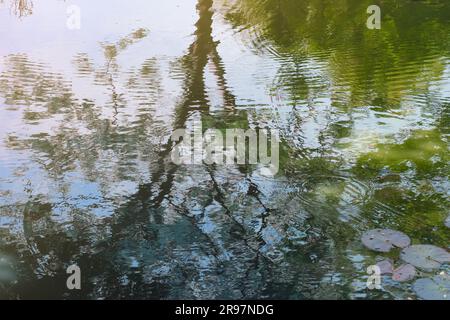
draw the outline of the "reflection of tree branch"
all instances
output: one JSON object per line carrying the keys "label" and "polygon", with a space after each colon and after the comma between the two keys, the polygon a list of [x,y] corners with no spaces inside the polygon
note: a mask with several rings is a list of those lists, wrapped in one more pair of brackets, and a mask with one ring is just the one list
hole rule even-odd
{"label": "reflection of tree branch", "polygon": [[112,97],[113,107],[114,111],[112,124],[115,125],[117,124],[118,106],[118,96],[116,86],[114,83],[113,74],[110,70],[110,67],[113,60],[112,56],[108,62],[107,60],[107,65],[105,73],[109,76],[108,79],[112,92]]}

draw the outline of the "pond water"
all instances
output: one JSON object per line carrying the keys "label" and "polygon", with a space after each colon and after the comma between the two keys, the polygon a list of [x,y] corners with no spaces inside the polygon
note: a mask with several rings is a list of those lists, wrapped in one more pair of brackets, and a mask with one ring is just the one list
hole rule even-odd
{"label": "pond water", "polygon": [[[430,244],[449,249],[450,229],[444,224],[449,215],[450,53],[450,2],[445,0],[416,1],[316,0],[134,0],[74,0],[69,3],[55,0],[7,0],[0,2],[0,228],[0,298],[173,299],[416,299],[410,282],[398,283],[386,277],[381,290],[367,290],[367,268],[383,255],[368,250],[360,242],[362,232],[375,228],[391,228],[408,234],[414,244]],[[280,161],[277,175],[263,175],[256,165],[175,165],[170,158],[170,138],[175,129],[192,127],[197,122],[204,128],[269,128],[280,132]],[[373,1],[381,5],[381,30],[366,28],[367,10]],[[82,274],[82,290],[68,290],[66,267],[76,263]],[[66,24],[74,9],[80,9],[79,29]],[[438,272],[449,271],[445,264]]]}

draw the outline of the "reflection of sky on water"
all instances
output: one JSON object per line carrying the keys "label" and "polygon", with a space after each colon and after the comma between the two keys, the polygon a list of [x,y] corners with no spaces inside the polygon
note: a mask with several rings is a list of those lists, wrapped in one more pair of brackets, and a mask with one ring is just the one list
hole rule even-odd
{"label": "reflection of sky on water", "polygon": [[[79,219],[95,230],[111,218],[115,219],[113,227],[119,229],[108,254],[126,271],[142,268],[147,286],[160,277],[171,277],[189,284],[171,287],[170,297],[210,295],[242,297],[242,293],[233,291],[234,281],[224,284],[224,292],[218,293],[217,284],[228,280],[215,272],[224,268],[227,275],[245,276],[243,270],[255,268],[254,280],[243,279],[250,293],[266,294],[262,278],[274,278],[266,282],[285,290],[289,285],[334,286],[364,272],[366,257],[350,238],[368,224],[367,212],[374,212],[371,223],[393,216],[393,225],[410,213],[373,198],[390,183],[375,187],[373,181],[360,181],[350,172],[358,157],[376,149],[380,143],[402,143],[417,129],[434,129],[442,103],[450,101],[450,68],[447,57],[431,56],[424,60],[421,73],[413,79],[407,78],[397,66],[392,69],[392,85],[403,88],[392,100],[398,104],[386,107],[369,103],[352,105],[351,84],[359,80],[345,68],[346,61],[334,61],[333,52],[321,51],[304,56],[279,52],[267,43],[254,43],[251,30],[235,30],[225,18],[225,9],[217,4],[211,32],[221,61],[215,65],[210,59],[201,73],[209,111],[201,112],[198,92],[185,105],[182,100],[192,92],[182,86],[187,79],[195,78],[195,68],[186,69],[186,56],[196,38],[197,0],[144,1],[73,1],[82,9],[82,29],[70,31],[66,27],[66,1],[36,1],[32,15],[18,19],[0,6],[0,80],[7,84],[9,97],[1,97],[0,119],[6,119],[0,128],[0,206],[14,212],[0,218],[0,228],[20,236],[23,204],[29,201],[51,204],[51,220],[74,233]],[[180,108],[193,108],[183,125],[190,128],[199,119],[214,125],[227,120],[222,81],[235,99],[233,116],[252,127],[268,125],[281,131],[286,145],[299,153],[289,156],[289,174],[267,179],[251,168],[248,172],[235,166],[214,168],[188,167],[175,171],[171,189],[164,195],[164,183],[169,175],[157,153],[168,140]],[[414,170],[403,175],[396,191],[411,190],[419,194]],[[436,193],[448,194],[448,178],[442,175],[430,182]],[[359,277],[354,284],[354,297],[367,297]],[[298,88],[296,80],[309,89],[308,96],[292,97]],[[15,88],[22,88],[28,95],[24,101],[13,97]],[[332,162],[334,173],[321,168],[321,160]],[[411,231],[419,217],[414,217],[404,223]],[[130,274],[120,277],[123,285],[132,283]],[[441,74],[430,71],[436,65],[445,69]],[[138,30],[148,31],[141,37],[133,34]],[[131,43],[119,51],[123,40]],[[223,80],[216,70],[224,68]],[[163,193],[162,199],[154,199],[157,192]],[[316,261],[323,261],[322,269],[316,267]],[[280,260],[284,268],[273,268]],[[192,276],[187,282],[185,267]],[[345,270],[333,270],[334,266],[342,266]],[[237,265],[223,267],[231,261]],[[157,176],[160,166],[165,170]],[[242,228],[249,233],[242,236]]]}

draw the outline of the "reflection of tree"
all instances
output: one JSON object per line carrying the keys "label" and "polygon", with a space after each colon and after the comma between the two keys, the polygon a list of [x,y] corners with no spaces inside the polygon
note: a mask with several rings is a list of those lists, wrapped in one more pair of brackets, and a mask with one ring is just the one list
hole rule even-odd
{"label": "reflection of tree", "polygon": [[[191,298],[230,297],[234,298],[287,297],[313,297],[320,294],[318,281],[330,274],[341,274],[334,266],[348,266],[345,260],[348,242],[355,231],[372,219],[364,203],[370,195],[367,185],[347,175],[339,175],[341,163],[332,150],[333,139],[346,134],[349,123],[325,116],[320,146],[308,148],[304,143],[304,117],[299,112],[284,122],[267,120],[267,114],[237,110],[234,96],[227,83],[224,65],[217,51],[217,43],[212,37],[212,0],[199,0],[197,8],[199,15],[193,41],[186,53],[178,62],[183,75],[181,82],[182,92],[169,121],[164,123],[156,118],[159,97],[164,95],[158,58],[148,58],[142,65],[122,72],[117,61],[118,55],[146,35],[145,30],[137,30],[113,44],[102,44],[106,63],[97,69],[86,53],[75,56],[78,77],[93,78],[95,84],[107,88],[108,99],[102,109],[89,99],[77,98],[61,75],[51,72],[44,66],[29,60],[26,55],[11,55],[4,64],[8,67],[0,77],[0,92],[11,108],[24,108],[25,123],[35,123],[61,114],[63,119],[53,135],[40,134],[24,139],[11,134],[7,142],[10,149],[35,151],[33,156],[55,181],[61,181],[66,173],[82,171],[86,180],[98,181],[105,190],[124,180],[138,180],[142,162],[149,168],[149,178],[139,185],[136,192],[116,202],[103,193],[96,201],[100,203],[111,201],[116,206],[112,217],[99,219],[93,214],[94,206],[80,208],[72,202],[62,182],[60,203],[49,204],[47,200],[30,198],[23,217],[23,227],[28,251],[22,251],[30,273],[47,279],[65,275],[63,266],[77,262],[87,276],[83,288],[94,298],[110,297]],[[283,129],[285,141],[283,159],[287,176],[279,179],[262,179],[249,168],[224,168],[217,166],[186,167],[174,165],[169,159],[173,144],[168,138],[172,129],[188,127],[193,119],[200,119],[205,127],[266,126]],[[284,20],[284,10],[272,15],[270,10],[281,10],[286,2],[279,1],[279,6],[257,7],[264,18],[259,21],[257,14],[248,16],[264,26],[265,36],[290,54],[290,31],[297,37],[296,18]],[[281,86],[290,88],[298,101],[327,89],[322,86],[311,86],[303,58],[315,50],[310,48],[285,64],[280,72]],[[225,107],[220,113],[211,113],[205,80],[206,66],[211,66]],[[328,27],[298,24],[301,31],[319,30],[308,39],[319,48],[336,49],[341,56],[346,54],[337,41],[322,35]],[[130,105],[139,111],[131,124],[120,122],[120,110]],[[321,1],[311,1],[314,12],[342,19],[339,11],[321,10]],[[62,208],[69,213],[69,223],[59,223],[52,215]],[[338,219],[339,214],[356,215],[353,226]],[[345,25],[343,21],[330,21],[331,26]],[[344,72],[337,65],[332,74]],[[310,114],[318,113],[310,104]],[[355,76],[355,87],[362,80]],[[275,30],[269,28],[280,21]],[[113,113],[104,115],[105,109]]]}

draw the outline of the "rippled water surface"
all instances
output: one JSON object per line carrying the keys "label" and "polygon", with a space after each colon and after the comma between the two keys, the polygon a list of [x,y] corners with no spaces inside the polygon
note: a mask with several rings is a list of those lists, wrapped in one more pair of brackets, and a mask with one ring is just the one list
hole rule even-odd
{"label": "rippled water surface", "polygon": [[[81,9],[81,30],[66,27],[68,2],[52,0],[3,0],[0,4],[0,298],[73,298],[240,299],[263,298],[309,299],[395,299],[416,298],[409,284],[385,280],[382,291],[366,289],[366,268],[380,257],[361,246],[361,233],[372,228],[390,228],[406,232],[414,243],[428,243],[449,249],[450,233],[444,222],[449,214],[450,31],[450,2],[445,0],[416,1],[316,0],[200,0],[70,1]],[[256,165],[176,165],[171,162],[169,138],[175,129],[189,127],[198,122],[205,128],[272,128],[280,131],[280,171],[273,177],[261,175]],[[75,263],[82,269],[82,291],[66,290],[66,268]],[[377,1],[382,9],[382,30],[368,30],[366,8]]]}

